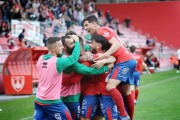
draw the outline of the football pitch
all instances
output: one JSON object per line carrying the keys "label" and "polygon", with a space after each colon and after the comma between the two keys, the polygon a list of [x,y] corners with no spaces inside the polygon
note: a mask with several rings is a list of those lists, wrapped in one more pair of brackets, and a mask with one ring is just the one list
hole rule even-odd
{"label": "football pitch", "polygon": [[[174,70],[156,73],[151,76],[147,75],[142,75],[141,77],[140,92],[137,105],[135,105],[135,109],[134,120],[180,120],[180,73],[178,74],[177,75],[175,68]],[[0,109],[2,109],[2,111],[0,111],[0,120],[31,120],[33,119],[34,109],[34,98],[36,97],[30,97],[28,98],[27,98],[15,100],[3,102],[0,103]]]}

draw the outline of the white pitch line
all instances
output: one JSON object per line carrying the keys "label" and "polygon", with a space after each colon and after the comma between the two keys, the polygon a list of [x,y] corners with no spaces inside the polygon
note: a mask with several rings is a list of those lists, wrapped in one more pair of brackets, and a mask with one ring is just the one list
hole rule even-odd
{"label": "white pitch line", "polygon": [[[161,83],[172,80],[176,78],[179,78],[180,76],[176,76],[176,77],[169,78],[158,82],[156,82],[146,85],[140,87],[138,88],[143,88],[151,86],[157,84]],[[31,117],[27,117],[19,120],[25,120],[31,118],[33,118],[33,116],[29,116]]]}
{"label": "white pitch line", "polygon": [[152,83],[147,85],[141,86],[138,88],[143,88],[151,86],[157,84],[161,83],[172,80],[176,78],[179,78],[180,76],[176,76],[176,77],[169,78],[164,80]]}
{"label": "white pitch line", "polygon": [[19,120],[24,120],[35,117],[33,116],[29,116],[31,117],[27,117]]}

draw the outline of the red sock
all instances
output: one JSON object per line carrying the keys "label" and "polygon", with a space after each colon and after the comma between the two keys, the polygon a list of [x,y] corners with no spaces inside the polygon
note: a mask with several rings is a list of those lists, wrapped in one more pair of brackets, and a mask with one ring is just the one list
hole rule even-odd
{"label": "red sock", "polygon": [[135,99],[134,90],[131,90],[131,93],[133,97],[133,99]]}
{"label": "red sock", "polygon": [[139,90],[136,90],[135,93],[135,99],[137,102],[137,99],[139,95]]}
{"label": "red sock", "polygon": [[125,96],[125,100],[126,102],[128,115],[130,116],[131,120],[133,120],[134,110],[134,100],[132,94],[128,94],[130,95]]}
{"label": "red sock", "polygon": [[111,96],[112,97],[114,101],[117,106],[118,110],[120,111],[120,115],[126,117],[127,115],[125,111],[124,104],[122,96],[116,88],[114,88],[108,91]]}

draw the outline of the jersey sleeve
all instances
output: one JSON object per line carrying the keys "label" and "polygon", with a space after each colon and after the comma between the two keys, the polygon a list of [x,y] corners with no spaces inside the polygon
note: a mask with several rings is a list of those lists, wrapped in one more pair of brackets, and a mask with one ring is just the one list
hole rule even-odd
{"label": "jersey sleeve", "polygon": [[[74,85],[75,84],[82,79],[85,75],[81,75],[81,74],[76,73],[71,77],[63,78],[62,81],[62,85]],[[87,66],[89,67],[92,65],[88,62],[83,62],[82,64]]]}
{"label": "jersey sleeve", "polygon": [[[84,63],[83,61],[83,64],[77,62],[77,63],[72,65],[71,70],[74,72],[85,75],[96,75],[101,74],[108,71],[108,67],[106,66],[104,66],[98,69],[90,67],[85,66],[87,65],[83,65]],[[91,63],[87,62],[86,63],[86,64],[90,64],[91,67]]]}
{"label": "jersey sleeve", "polygon": [[104,36],[107,40],[108,42],[113,36],[112,32],[114,32],[109,29],[111,28],[107,29],[109,28],[102,28],[104,29],[100,29],[98,32],[98,35],[100,35]]}
{"label": "jersey sleeve", "polygon": [[140,57],[140,63],[143,63],[144,62],[141,56]]}
{"label": "jersey sleeve", "polygon": [[62,57],[58,58],[57,62],[56,66],[57,64],[57,70],[60,75],[61,71],[70,66],[76,62],[77,62],[78,58],[79,60],[80,50],[80,43],[79,42],[75,42],[75,46],[73,52],[71,53],[73,54],[68,57]]}
{"label": "jersey sleeve", "polygon": [[82,79],[85,75],[81,75],[81,74],[76,73],[71,77],[63,78],[62,81],[62,85],[74,85],[75,84]]}

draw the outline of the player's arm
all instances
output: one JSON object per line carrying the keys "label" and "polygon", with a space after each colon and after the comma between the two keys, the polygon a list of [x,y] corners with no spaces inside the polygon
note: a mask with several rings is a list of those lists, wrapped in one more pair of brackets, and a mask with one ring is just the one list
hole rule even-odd
{"label": "player's arm", "polygon": [[151,76],[151,74],[147,67],[147,66],[143,61],[142,64],[145,69],[146,69],[147,73]]}
{"label": "player's arm", "polygon": [[[74,85],[75,84],[82,79],[85,75],[81,75],[81,74],[76,73],[71,77],[63,78],[62,81],[62,85]],[[83,64],[89,67],[91,66],[91,64],[87,62],[84,62]]]}
{"label": "player's arm", "polygon": [[108,41],[111,45],[110,49],[108,50],[103,54],[102,54],[97,58],[94,60],[100,60],[106,58],[118,50],[121,46],[120,41],[119,43],[119,39],[118,41],[115,37],[113,37]]}
{"label": "player's arm", "polygon": [[80,53],[80,45],[79,41],[78,43],[79,39],[80,38],[76,37],[73,38],[75,42],[75,46],[73,52],[71,53],[73,54],[68,57],[63,58],[63,57],[58,58],[56,65],[57,65],[57,69],[59,72],[70,66],[75,63],[76,63],[79,57]]}
{"label": "player's arm", "polygon": [[102,60],[94,61],[95,63],[90,67],[99,68],[106,64],[114,63],[116,60],[116,58],[112,56],[110,56],[107,58]]}
{"label": "player's arm", "polygon": [[127,47],[126,43],[123,42],[125,41],[120,40],[124,47],[126,48]]}
{"label": "player's arm", "polygon": [[81,75],[81,74],[76,73],[71,77],[63,78],[62,81],[62,85],[74,85],[75,84],[82,79],[85,75]]}
{"label": "player's arm", "polygon": [[[98,75],[103,73],[106,72],[114,66],[110,65],[104,66],[98,69],[90,67],[87,67],[87,66],[77,62],[76,63],[72,65],[72,66],[68,68],[70,72],[71,71],[81,74],[86,75]],[[67,69],[66,71],[64,71],[66,74]]]}

